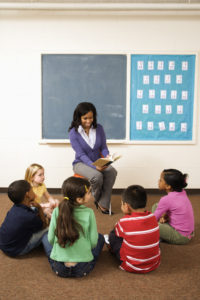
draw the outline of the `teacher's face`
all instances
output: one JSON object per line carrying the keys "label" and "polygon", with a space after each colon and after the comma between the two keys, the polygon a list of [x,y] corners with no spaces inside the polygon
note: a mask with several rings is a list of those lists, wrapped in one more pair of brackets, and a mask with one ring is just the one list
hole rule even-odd
{"label": "teacher's face", "polygon": [[93,122],[93,113],[94,112],[90,111],[88,113],[82,116],[81,117],[81,124],[84,129],[89,129],[91,126]]}

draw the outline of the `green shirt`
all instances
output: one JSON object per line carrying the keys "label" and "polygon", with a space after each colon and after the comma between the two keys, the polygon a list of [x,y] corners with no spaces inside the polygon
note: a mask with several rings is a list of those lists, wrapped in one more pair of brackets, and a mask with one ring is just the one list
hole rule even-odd
{"label": "green shirt", "polygon": [[63,262],[88,262],[93,260],[93,255],[91,251],[97,244],[98,239],[98,235],[96,221],[95,216],[93,210],[83,205],[74,208],[74,216],[76,220],[83,228],[83,232],[79,232],[79,238],[75,241],[73,245],[66,244],[65,248],[62,248],[58,243],[56,235],[55,236],[56,223],[59,212],[59,207],[55,208],[52,215],[48,233],[48,239],[50,243],[53,247],[50,256],[53,260]]}

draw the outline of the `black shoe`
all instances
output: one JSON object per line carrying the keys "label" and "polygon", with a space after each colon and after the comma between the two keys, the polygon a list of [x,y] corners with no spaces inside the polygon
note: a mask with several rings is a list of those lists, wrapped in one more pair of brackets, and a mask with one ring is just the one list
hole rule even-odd
{"label": "black shoe", "polygon": [[[99,206],[98,201],[95,201],[94,203],[96,207],[96,209],[101,209],[99,210],[103,213],[101,214],[109,214],[109,210],[107,209],[103,209]],[[112,215],[115,213],[111,212],[111,216]]]}

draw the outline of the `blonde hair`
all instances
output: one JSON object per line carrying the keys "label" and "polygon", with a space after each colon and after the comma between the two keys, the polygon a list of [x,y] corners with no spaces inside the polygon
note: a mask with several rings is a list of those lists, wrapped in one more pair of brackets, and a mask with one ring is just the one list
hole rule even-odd
{"label": "blonde hair", "polygon": [[41,165],[34,163],[35,164],[31,164],[26,170],[25,175],[25,180],[29,182],[32,186],[32,180],[34,176],[37,172],[38,170],[43,169],[44,169]]}

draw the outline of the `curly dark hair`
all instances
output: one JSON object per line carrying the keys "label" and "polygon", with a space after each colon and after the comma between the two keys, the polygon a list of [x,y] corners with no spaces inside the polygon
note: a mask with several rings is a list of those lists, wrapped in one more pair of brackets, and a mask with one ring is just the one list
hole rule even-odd
{"label": "curly dark hair", "polygon": [[97,114],[95,106],[92,103],[88,102],[82,102],[78,104],[75,110],[73,115],[73,119],[70,126],[68,130],[69,131],[74,127],[77,132],[79,125],[81,125],[81,117],[91,111],[93,114],[93,122],[92,124],[95,129],[97,126]]}

